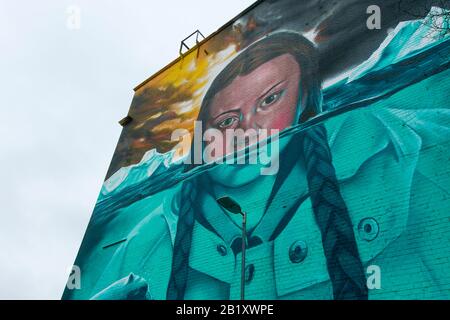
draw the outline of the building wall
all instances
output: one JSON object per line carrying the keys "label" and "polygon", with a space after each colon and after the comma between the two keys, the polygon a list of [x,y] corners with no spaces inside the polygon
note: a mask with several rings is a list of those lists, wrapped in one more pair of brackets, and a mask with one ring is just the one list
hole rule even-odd
{"label": "building wall", "polygon": [[[242,216],[223,209],[215,200],[224,196],[232,196],[247,214],[246,299],[448,299],[450,294],[449,213],[450,171],[445,164],[449,160],[450,115],[448,99],[450,43],[448,31],[437,17],[449,18],[448,11],[416,2],[414,9],[396,1],[385,1],[376,7],[365,1],[344,1],[324,5],[317,1],[259,1],[212,36],[137,87],[129,113],[131,121],[124,127],[75,264],[81,272],[81,288],[65,289],[64,299],[240,299]],[[249,140],[227,137],[227,133],[244,133]]]}

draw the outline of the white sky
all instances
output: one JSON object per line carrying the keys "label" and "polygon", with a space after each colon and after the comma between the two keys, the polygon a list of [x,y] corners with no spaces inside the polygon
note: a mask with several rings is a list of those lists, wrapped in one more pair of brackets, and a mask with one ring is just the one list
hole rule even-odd
{"label": "white sky", "polygon": [[[198,28],[206,37],[254,2],[250,0],[213,1],[209,0],[165,0],[161,1],[139,0],[58,0],[48,1],[0,0],[0,133],[1,137],[0,152],[0,202],[0,299],[60,299],[70,268],[73,263],[105,175],[121,130],[117,121],[126,116],[133,94],[132,88],[177,57],[180,41]],[[66,26],[68,15],[66,11],[72,4],[82,9],[80,30],[71,30]]]}

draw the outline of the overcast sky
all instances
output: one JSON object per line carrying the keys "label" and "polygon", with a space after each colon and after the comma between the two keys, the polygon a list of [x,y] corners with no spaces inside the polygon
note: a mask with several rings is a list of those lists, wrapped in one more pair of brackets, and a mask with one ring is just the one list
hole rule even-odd
{"label": "overcast sky", "polygon": [[[126,115],[133,95],[132,88],[177,57],[181,39],[199,28],[206,37],[254,2],[250,0],[213,1],[209,0],[166,0],[162,1],[118,0],[60,0],[46,1],[0,0],[0,91],[1,133],[0,156],[1,171],[0,198],[0,299],[60,299],[70,267],[75,258],[119,136],[121,128],[117,122]],[[69,6],[81,9],[80,29],[69,28],[67,23]]]}

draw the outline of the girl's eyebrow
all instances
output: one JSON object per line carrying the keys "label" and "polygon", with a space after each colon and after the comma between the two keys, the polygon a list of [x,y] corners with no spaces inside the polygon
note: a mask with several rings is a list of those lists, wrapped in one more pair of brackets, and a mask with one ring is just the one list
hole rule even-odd
{"label": "girl's eyebrow", "polygon": [[272,90],[279,85],[285,82],[286,80],[287,82],[287,79],[283,79],[285,80],[282,80],[277,83],[264,92],[262,95],[257,98],[257,100],[259,100],[269,93]]}

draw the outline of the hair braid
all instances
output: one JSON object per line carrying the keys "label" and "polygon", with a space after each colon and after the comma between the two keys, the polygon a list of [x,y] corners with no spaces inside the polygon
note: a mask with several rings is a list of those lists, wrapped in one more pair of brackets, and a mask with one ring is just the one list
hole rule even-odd
{"label": "hair braid", "polygon": [[188,271],[189,259],[192,237],[193,227],[195,216],[193,205],[197,189],[192,181],[188,181],[183,183],[181,191],[179,204],[180,206],[176,233],[173,250],[172,265],[171,274],[167,291],[167,300],[183,300],[186,287]]}
{"label": "hair braid", "polygon": [[305,130],[303,137],[303,151],[305,160],[309,190],[316,222],[321,232],[322,241],[328,269],[333,288],[334,299],[340,300],[349,299],[367,299],[368,295],[363,267],[359,255],[351,221],[344,201],[340,193],[338,183],[333,165],[325,127],[321,125],[317,125]]}

